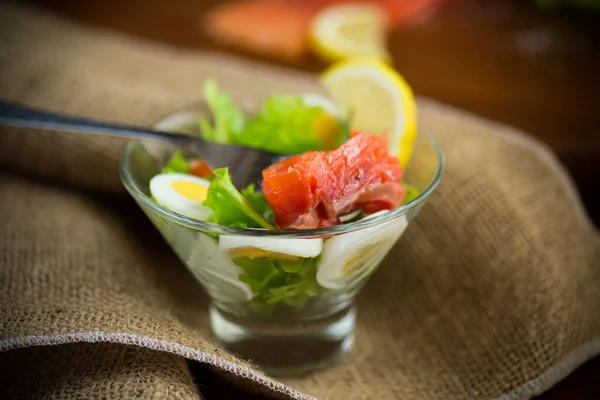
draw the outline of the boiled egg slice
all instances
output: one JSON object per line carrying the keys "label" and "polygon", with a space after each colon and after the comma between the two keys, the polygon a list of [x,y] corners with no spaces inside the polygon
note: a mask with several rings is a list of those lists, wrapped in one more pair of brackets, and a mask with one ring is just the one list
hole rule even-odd
{"label": "boiled egg slice", "polygon": [[167,173],[157,175],[151,179],[149,187],[152,195],[156,200],[158,204],[172,211],[186,216],[192,218],[205,221],[211,219],[214,212],[210,208],[202,205],[203,201],[206,200],[208,189],[210,182],[204,179],[195,176],[179,173]]}
{"label": "boiled egg slice", "polygon": [[[342,289],[352,286],[373,271],[383,259],[405,230],[408,224],[407,218],[403,215],[394,219],[378,225],[364,229],[335,236],[325,241],[321,259],[319,263],[316,278],[318,283],[322,286],[329,289]],[[385,210],[371,215],[366,218],[372,218],[390,211]]]}
{"label": "boiled egg slice", "polygon": [[222,252],[226,252],[230,258],[244,257],[251,258],[270,257],[283,259],[292,257],[299,258],[310,258],[318,256],[322,252],[323,242],[321,238],[311,239],[281,238],[276,238],[249,236],[231,236],[221,236],[219,244]]}
{"label": "boiled egg slice", "polygon": [[323,249],[323,239],[317,239],[274,238],[254,236],[231,236],[221,236],[219,243],[221,249],[235,254],[239,257],[245,257],[239,254],[246,254],[250,255],[266,253],[284,254],[284,255],[307,258],[318,256]]}

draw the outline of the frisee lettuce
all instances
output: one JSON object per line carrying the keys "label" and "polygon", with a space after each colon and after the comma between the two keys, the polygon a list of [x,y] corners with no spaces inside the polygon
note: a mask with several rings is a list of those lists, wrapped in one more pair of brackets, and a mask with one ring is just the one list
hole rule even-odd
{"label": "frisee lettuce", "polygon": [[213,171],[215,175],[208,188],[207,197],[203,204],[212,209],[214,213],[212,219],[212,223],[228,226],[244,228],[256,228],[275,229],[275,227],[253,209],[252,205],[249,202],[234,186],[227,168],[220,168]]}
{"label": "frisee lettuce", "polygon": [[245,115],[230,97],[220,91],[215,80],[210,79],[205,82],[203,94],[206,102],[212,114],[213,124],[209,121],[208,115],[202,115],[199,119],[200,132],[204,139],[221,143],[251,147],[282,154],[297,154],[312,150],[323,150],[323,144],[316,129],[318,119],[324,111],[321,107],[306,105],[299,95],[273,95],[266,100],[257,114],[251,117]]}
{"label": "frisee lettuce", "polygon": [[317,118],[324,112],[320,107],[307,106],[299,96],[291,95],[272,96],[266,100],[258,114],[250,121],[242,133],[234,138],[235,144],[258,148],[276,153],[288,154],[303,153],[309,150],[319,150],[322,146],[321,141],[314,128]]}
{"label": "frisee lettuce", "polygon": [[167,164],[163,167],[161,173],[182,173],[186,174],[189,172],[190,162],[185,159],[180,151],[176,151],[171,157]]}
{"label": "frisee lettuce", "polygon": [[279,260],[265,257],[257,258],[248,258],[240,257],[231,260],[244,271],[239,278],[241,282],[246,282],[257,295],[253,301],[256,307],[265,310],[272,310],[270,306],[281,303],[290,306],[301,306],[308,300],[319,293],[319,286],[316,280],[316,274],[318,258],[300,258],[296,260]]}
{"label": "frisee lettuce", "polygon": [[236,105],[230,97],[220,91],[216,82],[214,79],[210,79],[205,82],[203,93],[204,99],[213,115],[214,125],[211,125],[207,116],[201,116],[199,122],[201,133],[206,140],[224,144],[233,144],[231,141],[232,136],[240,135],[244,129],[246,124],[246,119],[244,114]]}

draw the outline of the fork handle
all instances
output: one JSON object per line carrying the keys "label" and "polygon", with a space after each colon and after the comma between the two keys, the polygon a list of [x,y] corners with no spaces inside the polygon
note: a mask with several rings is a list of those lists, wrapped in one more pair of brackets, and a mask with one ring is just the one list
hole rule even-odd
{"label": "fork handle", "polygon": [[156,140],[175,144],[183,146],[190,142],[190,136],[176,133],[164,132],[132,126],[118,124],[106,123],[84,118],[73,117],[50,112],[47,112],[16,104],[4,102],[0,101],[0,125],[14,127],[19,127],[41,129],[105,135],[120,137],[146,139]]}

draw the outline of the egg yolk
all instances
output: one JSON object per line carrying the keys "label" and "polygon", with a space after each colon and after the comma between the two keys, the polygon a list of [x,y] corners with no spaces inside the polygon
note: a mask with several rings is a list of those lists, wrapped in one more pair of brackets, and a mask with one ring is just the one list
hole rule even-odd
{"label": "egg yolk", "polygon": [[195,182],[183,181],[172,181],[172,187],[177,193],[186,198],[195,201],[202,202],[207,199],[207,194],[208,188],[201,184]]}
{"label": "egg yolk", "polygon": [[231,258],[247,258],[251,259],[260,258],[269,258],[284,261],[298,261],[299,257],[287,254],[263,250],[258,248],[252,247],[242,247],[240,248],[230,249],[229,252]]}
{"label": "egg yolk", "polygon": [[342,267],[341,272],[341,276],[348,276],[365,266],[367,260],[372,257],[374,253],[378,246],[376,245],[370,245],[364,247],[358,251],[347,260],[346,264]]}

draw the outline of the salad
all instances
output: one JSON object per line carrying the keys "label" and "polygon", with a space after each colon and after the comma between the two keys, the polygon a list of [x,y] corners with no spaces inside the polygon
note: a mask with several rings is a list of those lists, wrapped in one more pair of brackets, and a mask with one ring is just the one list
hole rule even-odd
{"label": "salad", "polygon": [[193,268],[198,270],[204,284],[212,291],[231,292],[234,286],[235,295],[221,296],[223,302],[247,303],[258,311],[274,311],[279,305],[298,308],[312,299],[358,288],[369,276],[406,228],[406,221],[403,217],[369,228],[325,238],[283,238],[269,237],[268,230],[298,230],[331,227],[386,213],[416,198],[420,192],[403,181],[403,167],[400,157],[391,150],[389,135],[385,132],[371,132],[356,128],[340,109],[334,101],[315,95],[273,95],[265,100],[256,115],[246,115],[228,95],[221,91],[213,79],[205,83],[203,96],[211,114],[198,116],[199,133],[208,141],[253,147],[281,154],[296,154],[266,168],[262,173],[262,182],[242,188],[234,187],[227,167],[214,169],[207,161],[199,158],[186,159],[181,152],[175,152],[160,172],[150,180],[149,189],[153,200],[159,205],[187,217],[225,226],[265,230],[265,236],[221,235],[202,233],[202,254],[216,254],[197,263]]}

